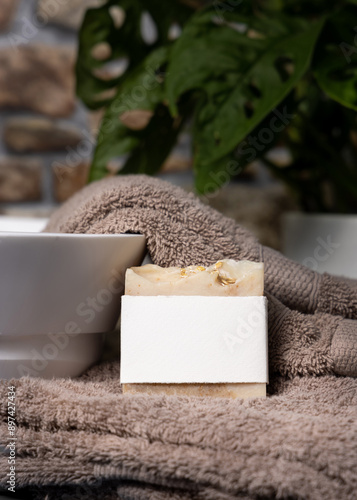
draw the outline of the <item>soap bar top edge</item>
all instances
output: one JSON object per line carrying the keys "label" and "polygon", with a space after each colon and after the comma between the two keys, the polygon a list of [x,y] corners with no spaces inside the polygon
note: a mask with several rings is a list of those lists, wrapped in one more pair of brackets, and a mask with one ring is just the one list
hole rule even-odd
{"label": "soap bar top edge", "polygon": [[264,263],[245,260],[237,261],[230,259],[223,259],[208,267],[196,265],[184,268],[174,267],[163,268],[153,264],[130,268],[126,270],[125,295],[166,295],[239,296],[258,296],[263,295],[264,287]]}

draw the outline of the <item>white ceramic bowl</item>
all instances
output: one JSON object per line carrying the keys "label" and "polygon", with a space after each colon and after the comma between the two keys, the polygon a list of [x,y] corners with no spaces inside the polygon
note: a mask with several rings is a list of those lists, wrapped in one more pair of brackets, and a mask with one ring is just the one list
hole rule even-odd
{"label": "white ceramic bowl", "polygon": [[116,235],[90,235],[35,233],[0,233],[0,378],[18,377],[27,374],[44,377],[78,375],[97,360],[100,354],[100,346],[103,332],[108,332],[114,329],[120,313],[120,300],[124,287],[125,270],[129,267],[140,264],[145,254],[145,236],[128,234]]}

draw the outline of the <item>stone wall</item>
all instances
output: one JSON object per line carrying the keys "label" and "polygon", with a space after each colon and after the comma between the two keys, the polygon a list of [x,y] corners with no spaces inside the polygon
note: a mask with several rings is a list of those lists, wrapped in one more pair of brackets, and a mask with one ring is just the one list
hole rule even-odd
{"label": "stone wall", "polygon": [[[101,4],[104,0],[0,0],[0,210],[8,212],[19,204],[23,207],[52,207],[57,203],[65,200],[85,184],[99,123],[100,112],[89,113],[75,97],[75,85],[74,68],[77,44],[77,34],[86,9]],[[187,139],[183,137],[177,149],[162,168],[166,173],[187,171],[192,166]],[[187,174],[191,181],[193,174]]]}
{"label": "stone wall", "polygon": [[64,200],[85,183],[94,143],[94,132],[91,128],[91,116],[75,96],[74,66],[77,42],[77,33],[86,8],[100,4],[99,0],[0,0],[0,201],[2,209],[15,206],[49,207]]}

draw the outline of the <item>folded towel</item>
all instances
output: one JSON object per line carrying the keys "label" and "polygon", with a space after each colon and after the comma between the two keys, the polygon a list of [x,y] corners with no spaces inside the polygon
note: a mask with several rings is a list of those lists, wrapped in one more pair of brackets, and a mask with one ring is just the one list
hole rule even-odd
{"label": "folded towel", "polygon": [[[121,395],[118,365],[106,364],[94,368],[78,380],[60,380],[22,379],[17,382],[17,489],[22,488],[25,499],[68,500],[115,499],[120,500],[213,500],[254,499],[355,500],[357,488],[357,427],[356,423],[357,379],[331,376],[295,378],[289,381],[277,377],[273,380],[269,389],[275,395],[265,399],[241,400],[133,395]],[[0,411],[3,423],[0,428],[3,437],[7,436],[5,417],[8,408],[3,393],[0,400]],[[0,458],[1,484],[5,486],[6,459]]]}
{"label": "folded towel", "polygon": [[266,247],[262,247],[250,232],[215,210],[205,205],[196,197],[166,182],[142,175],[131,175],[120,177],[108,178],[88,186],[61,207],[51,219],[46,229],[49,232],[88,233],[108,233],[137,232],[145,235],[153,262],[164,267],[173,266],[186,266],[196,262],[207,266],[222,258],[245,259],[265,262],[266,290],[288,306],[306,313],[323,312],[340,315],[352,319],[357,319],[357,290],[344,281],[332,277],[327,274],[321,275],[284,257],[280,253]]}
{"label": "folded towel", "polygon": [[[149,252],[154,263],[163,266],[185,266],[196,264],[209,265],[223,258],[265,261],[265,289],[274,300],[269,300],[270,356],[270,371],[290,376],[309,374],[321,375],[334,372],[342,375],[357,376],[357,321],[349,321],[341,317],[357,319],[357,289],[344,282],[327,274],[321,275],[284,257],[280,253],[260,245],[253,235],[234,221],[205,205],[196,197],[166,182],[142,175],[131,175],[106,179],[88,186],[66,203],[54,214],[46,228],[47,232],[84,233],[100,234],[131,232],[145,234]],[[308,314],[291,314],[288,308]],[[278,324],[278,342],[274,333]]]}
{"label": "folded towel", "polygon": [[[46,230],[51,232],[96,233],[138,232],[145,235],[153,262],[162,266],[198,264],[208,265],[222,258],[264,260],[266,268],[266,287],[269,304],[269,357],[271,380],[268,399],[239,400],[137,395],[121,395],[118,362],[101,364],[75,380],[47,380],[24,378],[9,382],[16,386],[17,430],[17,489],[27,498],[45,499],[120,499],[195,500],[268,499],[354,500],[357,487],[357,380],[350,377],[357,374],[357,288],[354,282],[339,280],[328,275],[321,276],[260,245],[248,231],[202,203],[192,195],[161,181],[143,176],[129,176],[107,179],[89,186],[60,208],[52,217]],[[1,442],[8,442],[6,385],[0,390]],[[0,486],[6,487],[7,457],[0,456]]]}

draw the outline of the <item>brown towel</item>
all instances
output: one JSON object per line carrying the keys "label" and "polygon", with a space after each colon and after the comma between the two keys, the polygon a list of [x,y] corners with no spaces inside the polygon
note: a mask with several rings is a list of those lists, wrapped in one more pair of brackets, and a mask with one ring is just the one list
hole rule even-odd
{"label": "brown towel", "polygon": [[[199,500],[268,499],[354,500],[357,487],[357,379],[332,374],[357,375],[357,288],[352,284],[326,275],[321,276],[260,245],[248,231],[204,205],[192,195],[161,181],[143,176],[128,176],[105,180],[89,186],[59,209],[48,224],[47,231],[86,233],[140,232],[146,236],[150,253],[154,262],[161,265],[209,264],[221,258],[264,260],[266,268],[266,286],[269,303],[269,358],[271,371],[270,398],[246,401],[138,395],[125,397],[121,393],[118,362],[99,365],[77,380],[46,380],[25,378],[10,382],[16,386],[17,422],[17,486],[27,498],[56,499],[195,499]],[[6,390],[1,386],[0,409],[2,423],[0,427],[1,443],[8,442]],[[0,486],[6,487],[7,457],[0,457]]]}
{"label": "brown towel", "polygon": [[[135,232],[146,235],[148,249],[154,263],[165,267],[198,264],[209,265],[223,258],[263,260],[265,265],[265,288],[269,295],[278,300],[270,301],[269,324],[272,334],[277,324],[279,341],[275,341],[275,334],[270,336],[270,371],[290,376],[309,374],[321,375],[334,372],[342,375],[357,376],[357,321],[347,321],[341,317],[357,319],[357,290],[345,282],[327,275],[321,275],[299,264],[292,262],[277,252],[261,246],[253,235],[232,220],[200,202],[198,198],[166,182],[142,175],[110,178],[88,186],[59,209],[49,222],[46,231],[73,233],[112,233]],[[291,312],[287,308],[311,314],[305,315]]]}
{"label": "brown towel", "polygon": [[[213,500],[254,499],[355,500],[357,488],[357,382],[352,378],[330,376],[314,377],[297,377],[289,381],[279,378],[273,380],[269,389],[274,395],[266,399],[240,400],[154,396],[123,396],[120,389],[118,364],[106,364],[94,368],[78,380],[60,380],[22,379],[17,382],[17,488],[25,488],[24,498],[29,499],[64,500],[114,499],[121,500]],[[2,442],[7,442],[6,397],[1,390],[0,411],[3,423],[0,427]],[[8,469],[5,457],[0,457],[1,485],[5,486],[5,475]]]}
{"label": "brown towel", "polygon": [[352,319],[357,319],[357,290],[344,281],[325,275],[321,275],[284,257],[279,253],[266,247],[262,247],[251,233],[230,219],[223,216],[215,210],[202,204],[195,196],[165,182],[142,175],[130,176],[109,178],[88,186],[59,209],[45,229],[49,232],[85,233],[99,233],[137,232],[145,235],[151,256],[155,263],[162,266],[186,266],[196,262],[206,265],[211,264],[221,258],[246,259],[258,261],[263,260],[265,264],[266,282],[266,290],[288,306],[306,313],[323,312],[340,315]]}

